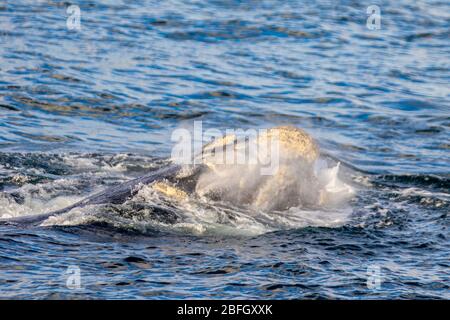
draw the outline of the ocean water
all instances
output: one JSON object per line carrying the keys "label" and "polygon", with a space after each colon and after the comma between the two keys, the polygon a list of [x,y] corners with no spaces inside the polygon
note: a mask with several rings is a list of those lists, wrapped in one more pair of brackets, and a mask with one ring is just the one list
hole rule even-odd
{"label": "ocean water", "polygon": [[[37,227],[0,224],[0,298],[47,299],[168,299],[197,298],[328,299],[450,299],[450,250],[449,231],[450,185],[450,5],[448,1],[291,1],[263,0],[73,1],[2,1],[0,8],[0,219],[13,218],[57,210],[102,190],[168,165],[173,145],[171,133],[201,120],[204,129],[257,128],[292,125],[305,129],[317,142],[330,168],[340,163],[339,178],[355,190],[344,205],[326,208],[300,208],[257,215],[231,203],[189,201],[182,204],[160,198],[145,187],[126,204],[88,207],[49,219]],[[367,28],[367,7],[376,3],[380,10],[380,29]],[[80,8],[80,30],[69,28],[73,11],[66,12],[70,3]]]}

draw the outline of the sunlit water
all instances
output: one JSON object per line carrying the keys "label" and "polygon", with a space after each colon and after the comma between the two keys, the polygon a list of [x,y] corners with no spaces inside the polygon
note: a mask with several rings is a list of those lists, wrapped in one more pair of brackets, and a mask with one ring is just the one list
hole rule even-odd
{"label": "sunlit water", "polygon": [[[142,298],[450,298],[449,226],[450,190],[450,142],[449,36],[450,6],[447,1],[377,1],[381,9],[381,30],[369,30],[366,25],[368,2],[350,1],[76,1],[81,9],[81,30],[67,30],[67,2],[44,1],[2,1],[0,5],[0,218],[7,218],[52,211],[71,204],[91,194],[167,165],[173,143],[170,136],[174,129],[190,126],[194,120],[201,120],[206,128],[262,128],[288,124],[303,128],[316,139],[330,168],[341,162],[340,178],[355,188],[355,194],[342,206],[274,212],[257,216],[229,203],[205,203],[195,200],[181,205],[159,197],[145,188],[126,204],[83,208],[48,220],[39,228],[0,226],[0,298]],[[68,266],[81,268],[81,288],[73,290],[66,287]]]}

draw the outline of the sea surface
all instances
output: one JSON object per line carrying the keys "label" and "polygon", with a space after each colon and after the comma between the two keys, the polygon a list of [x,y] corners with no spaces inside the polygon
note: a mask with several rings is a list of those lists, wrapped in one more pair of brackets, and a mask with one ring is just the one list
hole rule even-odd
{"label": "sea surface", "polygon": [[[450,3],[446,1],[339,1],[215,0],[121,1],[41,1],[1,0],[0,5],[0,219],[55,211],[94,193],[168,165],[173,145],[172,132],[201,120],[204,129],[257,128],[292,125],[305,129],[317,142],[324,157],[341,165],[340,176],[357,190],[344,207],[321,210],[299,210],[265,223],[226,203],[219,207],[214,204],[177,208],[185,222],[172,225],[153,212],[154,195],[146,194],[126,205],[91,208],[53,219],[38,227],[0,225],[0,299],[252,299],[450,299]],[[376,4],[380,10],[380,24],[368,24],[367,7]],[[80,29],[73,22],[78,10],[66,12],[70,4],[80,8]],[[224,219],[231,214],[243,219]]]}

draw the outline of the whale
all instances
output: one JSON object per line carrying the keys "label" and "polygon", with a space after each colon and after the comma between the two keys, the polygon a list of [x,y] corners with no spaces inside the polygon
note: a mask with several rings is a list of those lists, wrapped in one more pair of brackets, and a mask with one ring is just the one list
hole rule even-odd
{"label": "whale", "polygon": [[[323,193],[311,194],[311,185],[319,182],[311,173],[313,166],[320,154],[318,146],[312,137],[303,130],[294,126],[280,126],[266,130],[263,135],[258,136],[255,143],[260,145],[266,143],[268,139],[276,139],[278,150],[277,156],[283,159],[279,160],[277,171],[267,176],[257,174],[255,170],[259,168],[258,164],[244,165],[229,164],[217,161],[217,152],[231,149],[235,151],[240,148],[245,148],[246,144],[239,145],[237,137],[233,135],[225,135],[203,146],[201,152],[196,156],[201,162],[191,166],[186,175],[186,165],[173,162],[164,167],[151,172],[145,175],[112,187],[88,197],[67,207],[48,213],[28,215],[0,220],[0,224],[31,226],[38,226],[49,217],[61,215],[77,208],[82,208],[92,205],[115,204],[122,204],[135,196],[142,186],[152,186],[153,190],[176,201],[186,199],[193,195],[253,206],[259,209],[275,210],[284,209],[297,205],[306,199],[317,203],[324,200]],[[274,194],[284,194],[274,198]]]}

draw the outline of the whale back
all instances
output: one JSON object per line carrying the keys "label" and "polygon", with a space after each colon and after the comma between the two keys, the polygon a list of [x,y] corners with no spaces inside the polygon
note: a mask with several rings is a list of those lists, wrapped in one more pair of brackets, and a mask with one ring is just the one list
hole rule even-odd
{"label": "whale back", "polygon": [[72,205],[59,210],[37,215],[29,215],[11,219],[0,220],[0,223],[5,224],[25,225],[32,226],[37,226],[45,220],[52,216],[60,215],[68,212],[76,208],[82,208],[89,205],[114,204],[121,204],[134,196],[139,189],[139,185],[146,185],[159,180],[172,178],[181,170],[179,165],[174,164],[150,173],[147,175],[137,178],[110,188],[86,198]]}

